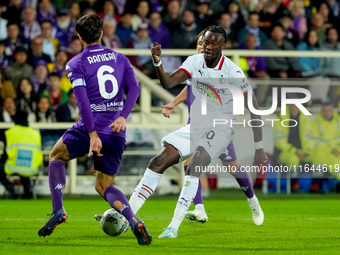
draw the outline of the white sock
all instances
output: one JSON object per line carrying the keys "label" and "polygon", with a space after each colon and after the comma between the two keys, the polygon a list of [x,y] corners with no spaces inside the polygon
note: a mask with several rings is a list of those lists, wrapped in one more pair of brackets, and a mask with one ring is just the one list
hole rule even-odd
{"label": "white sock", "polygon": [[258,200],[255,194],[254,195],[252,198],[247,198],[248,202],[250,207],[253,207],[257,204]]}
{"label": "white sock", "polygon": [[205,212],[205,209],[203,204],[196,204],[195,206],[195,210],[197,210]]}
{"label": "white sock", "polygon": [[159,182],[163,174],[159,174],[155,172],[148,168],[147,168],[141,180],[135,189],[132,195],[131,195],[129,203],[134,214],[136,214],[143,205],[146,200],[151,196],[158,185]]}
{"label": "white sock", "polygon": [[187,212],[197,192],[198,186],[199,178],[194,176],[185,176],[184,179],[184,185],[181,191],[172,220],[169,226],[173,228],[177,231]]}

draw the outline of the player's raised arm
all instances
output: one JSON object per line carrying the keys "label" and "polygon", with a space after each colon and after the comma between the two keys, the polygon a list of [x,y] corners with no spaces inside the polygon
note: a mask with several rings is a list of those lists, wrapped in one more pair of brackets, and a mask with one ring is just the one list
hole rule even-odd
{"label": "player's raised arm", "polygon": [[[265,163],[267,161],[267,157],[266,154],[263,149],[262,140],[262,128],[263,127],[254,125],[252,128],[253,129],[255,148],[255,156],[254,158],[256,163],[259,164]],[[248,98],[249,94],[253,95],[252,96],[253,107],[256,109],[259,109],[257,101],[255,95],[254,97],[254,93],[247,93],[245,95],[245,107],[249,110],[247,102],[248,102]],[[255,114],[250,111],[250,119],[254,121],[254,120],[258,120],[260,123],[261,117],[261,116]]]}
{"label": "player's raised arm", "polygon": [[170,74],[166,73],[162,65],[161,58],[161,45],[156,42],[155,42],[151,50],[152,55],[157,74],[161,84],[165,89],[168,89],[177,85],[183,82],[189,78],[190,78],[188,74],[183,70],[182,69],[178,69],[169,75]]}
{"label": "player's raised arm", "polygon": [[165,117],[170,118],[170,115],[174,110],[177,105],[185,101],[187,96],[187,85],[176,97],[173,101],[168,104],[160,106],[163,107],[162,113]]}

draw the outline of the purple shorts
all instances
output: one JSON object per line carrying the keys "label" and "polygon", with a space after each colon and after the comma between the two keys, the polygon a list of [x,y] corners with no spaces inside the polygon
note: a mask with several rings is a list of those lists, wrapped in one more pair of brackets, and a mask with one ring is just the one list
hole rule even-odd
{"label": "purple shorts", "polygon": [[[101,152],[104,156],[99,157],[94,154],[94,169],[102,172],[106,174],[113,175],[118,173],[119,167],[121,159],[125,146],[125,137],[103,134],[98,134],[102,142],[102,148]],[[72,158],[81,157],[89,153],[90,139],[85,125],[79,121],[69,129],[64,133],[62,138],[64,144],[66,144],[68,150]]]}
{"label": "purple shorts", "polygon": [[223,153],[219,156],[219,160],[220,159],[225,162],[229,162],[236,161],[237,159],[235,150],[234,145],[232,140],[231,142],[228,146],[224,153]]}

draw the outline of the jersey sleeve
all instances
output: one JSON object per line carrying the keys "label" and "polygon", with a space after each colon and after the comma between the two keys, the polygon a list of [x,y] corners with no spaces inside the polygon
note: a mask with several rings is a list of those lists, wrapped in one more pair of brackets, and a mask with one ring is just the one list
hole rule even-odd
{"label": "jersey sleeve", "polygon": [[182,64],[179,68],[180,69],[186,72],[190,78],[192,77],[193,73],[192,57],[188,57]]}
{"label": "jersey sleeve", "polygon": [[230,81],[229,82],[233,85],[238,86],[236,87],[240,88],[244,95],[245,94],[246,94],[251,87],[249,82],[247,78],[245,76],[243,72],[240,68],[236,68],[231,71],[229,76],[231,77]]}
{"label": "jersey sleeve", "polygon": [[78,86],[82,86],[86,87],[86,84],[84,79],[84,75],[82,71],[81,65],[76,62],[71,61],[67,63],[66,68],[67,74],[69,79],[72,84],[72,87],[73,89]]}

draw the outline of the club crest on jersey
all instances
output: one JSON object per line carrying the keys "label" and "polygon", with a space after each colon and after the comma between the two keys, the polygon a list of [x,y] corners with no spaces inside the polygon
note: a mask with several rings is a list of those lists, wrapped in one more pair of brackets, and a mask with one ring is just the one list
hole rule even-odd
{"label": "club crest on jersey", "polygon": [[200,90],[200,93],[209,95],[212,99],[214,102],[216,106],[217,104],[217,103],[215,99],[218,99],[219,102],[222,107],[222,102],[220,96],[214,87],[205,83],[197,81],[197,87],[199,92]]}

